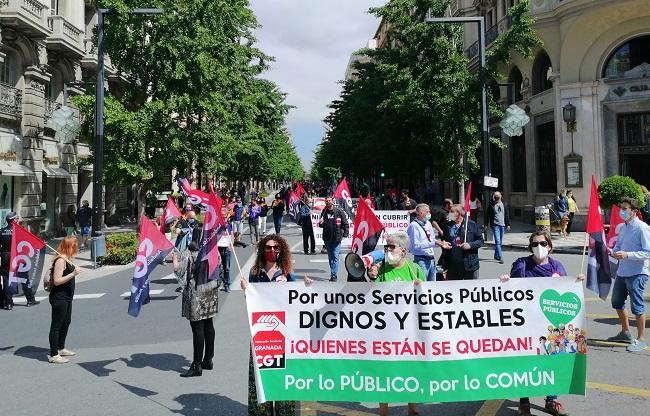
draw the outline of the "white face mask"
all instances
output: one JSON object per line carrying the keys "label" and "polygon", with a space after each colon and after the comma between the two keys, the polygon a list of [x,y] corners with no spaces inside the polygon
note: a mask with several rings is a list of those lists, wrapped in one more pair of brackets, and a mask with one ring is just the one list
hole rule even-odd
{"label": "white face mask", "polygon": [[546,258],[548,255],[548,248],[540,245],[537,246],[532,248],[533,255],[538,259],[542,260]]}
{"label": "white face mask", "polygon": [[451,222],[455,222],[456,220],[456,215],[453,213],[449,213],[447,217],[447,221]]}
{"label": "white face mask", "polygon": [[387,262],[391,265],[395,265],[400,262],[400,261],[402,257],[398,252],[394,251],[390,251],[386,253],[385,257]]}

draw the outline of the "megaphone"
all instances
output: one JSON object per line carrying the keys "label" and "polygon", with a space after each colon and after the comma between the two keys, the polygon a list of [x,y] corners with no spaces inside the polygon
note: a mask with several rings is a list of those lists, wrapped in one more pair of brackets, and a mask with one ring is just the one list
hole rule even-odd
{"label": "megaphone", "polygon": [[347,271],[350,276],[356,279],[362,279],[367,269],[371,267],[376,262],[384,260],[384,250],[376,250],[362,256],[352,252],[347,254],[344,264]]}

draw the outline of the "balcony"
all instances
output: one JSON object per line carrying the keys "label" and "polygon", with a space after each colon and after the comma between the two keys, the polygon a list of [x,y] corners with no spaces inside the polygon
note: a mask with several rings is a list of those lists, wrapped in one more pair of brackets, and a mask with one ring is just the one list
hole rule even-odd
{"label": "balcony", "polygon": [[19,120],[22,116],[22,92],[18,89],[2,83],[0,83],[0,117],[7,117],[14,120]]}
{"label": "balcony", "polygon": [[49,49],[57,51],[66,56],[74,58],[79,58],[83,56],[85,52],[84,43],[84,31],[69,23],[63,16],[53,15],[48,17],[48,26],[51,32],[50,36],[45,40]]}
{"label": "balcony", "polygon": [[48,25],[48,14],[49,6],[42,3],[37,0],[0,0],[0,22],[4,26],[10,27],[32,36],[42,38],[48,36],[50,31]]}
{"label": "balcony", "polygon": [[[512,23],[510,18],[511,17],[507,16],[502,19],[495,25],[488,29],[485,33],[486,48],[488,48],[494,43],[498,36],[506,32],[510,29]],[[479,45],[478,40],[472,44],[466,50],[466,55],[470,61],[478,57],[479,51]]]}

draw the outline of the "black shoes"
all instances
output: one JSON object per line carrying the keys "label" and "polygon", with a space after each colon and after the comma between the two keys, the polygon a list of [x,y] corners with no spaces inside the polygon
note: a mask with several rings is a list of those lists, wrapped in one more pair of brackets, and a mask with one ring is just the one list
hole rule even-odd
{"label": "black shoes", "polygon": [[205,370],[213,370],[213,363],[212,359],[208,359],[210,360],[204,360],[201,364],[201,368]]}
{"label": "black shoes", "polygon": [[26,307],[29,307],[34,306],[40,304],[40,301],[32,300],[34,301],[29,301],[26,303]]}
{"label": "black shoes", "polygon": [[330,280],[332,282],[337,282],[337,276],[333,275],[331,275]]}
{"label": "black shoes", "polygon": [[4,305],[3,308],[5,310],[11,310],[13,309],[13,305],[11,304],[7,305]]}
{"label": "black shoes", "polygon": [[201,376],[202,374],[202,363],[192,363],[190,367],[186,373],[180,374],[180,377],[184,377],[184,378]]}

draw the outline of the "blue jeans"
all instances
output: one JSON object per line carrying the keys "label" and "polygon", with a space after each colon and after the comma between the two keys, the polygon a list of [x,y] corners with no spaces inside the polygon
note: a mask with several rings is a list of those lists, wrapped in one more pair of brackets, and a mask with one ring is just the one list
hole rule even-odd
{"label": "blue jeans", "polygon": [[494,259],[498,260],[502,260],[502,250],[503,238],[505,231],[505,226],[496,225],[492,225],[492,231],[494,236],[495,248]]}
{"label": "blue jeans", "polygon": [[418,256],[414,256],[414,261],[423,271],[427,281],[436,281],[436,265],[435,258],[431,257]]}
{"label": "blue jeans", "polygon": [[338,267],[340,251],[341,246],[340,242],[332,241],[325,241],[324,244],[327,251],[330,269],[331,276],[336,277],[338,273]]}
{"label": "blue jeans", "polygon": [[218,250],[219,251],[222,270],[222,281],[227,289],[230,285],[230,261],[231,253],[228,247],[219,247]]}
{"label": "blue jeans", "polygon": [[274,214],[273,219],[273,220],[275,228],[275,232],[276,234],[280,234],[280,232],[282,224],[282,216],[275,216]]}
{"label": "blue jeans", "polygon": [[613,309],[621,310],[625,309],[626,300],[629,295],[632,314],[636,316],[643,315],[645,312],[644,297],[644,290],[648,279],[648,275],[639,274],[641,275],[623,277],[619,276],[614,280],[614,285],[612,291],[611,301]]}

